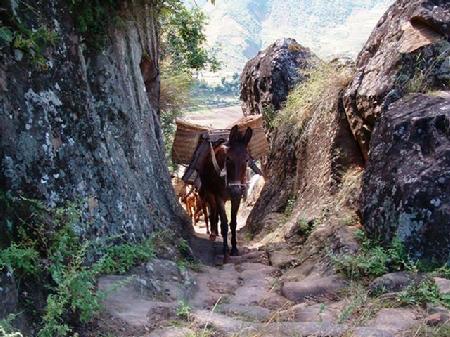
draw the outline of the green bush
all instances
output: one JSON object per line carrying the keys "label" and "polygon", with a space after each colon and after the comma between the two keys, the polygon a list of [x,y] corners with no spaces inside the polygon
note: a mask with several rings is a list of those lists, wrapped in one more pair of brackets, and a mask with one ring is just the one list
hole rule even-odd
{"label": "green bush", "polygon": [[347,277],[351,279],[357,279],[365,277],[375,277],[380,276],[388,272],[403,270],[411,267],[412,263],[408,258],[403,244],[395,238],[390,245],[386,247],[381,246],[378,242],[368,239],[365,235],[363,231],[357,231],[357,237],[360,243],[360,249],[356,254],[330,255],[337,271],[342,273]]}
{"label": "green bush", "polygon": [[191,312],[191,308],[187,302],[185,301],[180,301],[176,310],[176,315],[180,318],[186,320],[188,320]]}
{"label": "green bush", "polygon": [[0,251],[0,271],[2,268],[6,268],[10,270],[14,270],[17,274],[22,275],[31,275],[35,276],[39,271],[39,255],[37,251],[32,247],[24,247],[16,243],[12,243],[9,247]]}
{"label": "green bush", "polygon": [[290,217],[292,214],[294,210],[297,198],[294,196],[292,196],[287,200],[286,205],[284,211],[285,218],[286,217]]}
{"label": "green bush", "polygon": [[309,221],[303,218],[299,218],[298,220],[297,218],[298,233],[303,236],[305,237],[309,237],[309,236],[312,232],[314,229],[316,225],[315,221]]}
{"label": "green bush", "polygon": [[418,284],[414,284],[409,286],[405,290],[398,294],[397,298],[400,303],[407,305],[424,305],[428,303],[438,304],[446,306],[448,308],[450,308],[450,294],[441,294],[435,282],[431,279],[427,279],[422,282]]}
{"label": "green bush", "polygon": [[[0,251],[0,268],[8,268],[21,278],[20,286],[31,284],[33,288],[44,289],[47,299],[45,308],[35,308],[41,320],[37,337],[63,337],[72,332],[74,324],[86,323],[98,312],[103,294],[96,291],[97,276],[108,273],[123,273],[139,263],[149,260],[154,256],[153,239],[151,238],[138,243],[114,243],[108,246],[99,246],[90,241],[80,239],[73,230],[74,225],[81,222],[81,216],[78,205],[74,204],[54,209],[47,208],[41,202],[21,197],[14,197],[1,190],[0,197],[0,210],[4,216],[1,220],[3,235],[2,245],[6,247]],[[97,262],[89,263],[87,256],[93,253],[97,256]]]}
{"label": "green bush", "polygon": [[34,65],[38,67],[38,69],[43,70],[47,69],[46,58],[44,55],[47,47],[55,45],[58,39],[57,33],[48,29],[46,26],[41,26],[36,29],[26,27],[23,23],[12,18],[9,26],[4,25],[0,26],[0,48],[8,46],[22,51],[28,56]]}

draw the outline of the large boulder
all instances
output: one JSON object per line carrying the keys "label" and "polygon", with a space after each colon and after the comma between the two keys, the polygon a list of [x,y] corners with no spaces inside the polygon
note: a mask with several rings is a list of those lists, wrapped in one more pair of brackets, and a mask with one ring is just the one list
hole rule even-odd
{"label": "large boulder", "polygon": [[[123,24],[108,29],[104,49],[97,46],[86,46],[74,27],[73,19],[68,18],[68,1],[52,0],[39,8],[40,15],[26,24],[38,27],[47,27],[58,36],[54,46],[49,45],[44,54],[46,65],[43,69],[35,66],[30,55],[9,47],[2,49],[0,56],[0,167],[0,187],[13,193],[44,201],[50,207],[63,205],[68,201],[81,201],[83,213],[89,225],[77,229],[80,234],[93,238],[112,236],[120,236],[125,239],[136,239],[168,226],[177,227],[182,221],[182,214],[174,194],[165,160],[158,114],[158,103],[154,96],[159,90],[157,23],[152,14],[152,2],[148,0],[137,3],[123,1],[121,11]],[[22,20],[29,7],[24,1],[17,5],[18,20]]]}
{"label": "large boulder", "polygon": [[377,118],[385,111],[391,103],[412,92],[425,92],[432,89],[446,89],[450,84],[450,50],[448,40],[450,33],[450,2],[443,0],[397,0],[380,20],[357,59],[356,68],[356,74],[344,97],[345,110],[353,133],[362,151],[364,158],[368,158],[370,138]]}
{"label": "large boulder", "polygon": [[397,237],[404,242],[411,256],[417,259],[430,259],[443,262],[450,262],[450,95],[444,94],[426,95],[418,94],[409,96],[395,103],[383,114],[373,132],[368,164],[364,174],[361,206],[365,229],[371,235],[388,242]]}
{"label": "large boulder", "polygon": [[279,110],[287,99],[288,93],[296,84],[300,83],[306,79],[308,71],[317,63],[318,59],[308,48],[302,46],[293,39],[286,38],[278,40],[263,51],[259,52],[254,58],[247,62],[241,76],[241,94],[240,96],[242,108],[245,115],[258,114],[263,114],[265,108]]}

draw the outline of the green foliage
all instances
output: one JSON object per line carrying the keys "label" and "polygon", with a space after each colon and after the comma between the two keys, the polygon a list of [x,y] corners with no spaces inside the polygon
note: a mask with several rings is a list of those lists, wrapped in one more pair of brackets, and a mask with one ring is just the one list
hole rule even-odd
{"label": "green foliage", "polygon": [[[54,209],[48,209],[41,202],[21,197],[13,197],[1,190],[0,197],[0,210],[5,216],[1,225],[5,224],[2,243],[6,247],[0,251],[0,268],[7,267],[24,280],[21,284],[29,283],[36,287],[45,287],[47,294],[47,303],[42,315],[38,337],[63,337],[72,332],[73,324],[86,323],[98,312],[103,294],[96,291],[96,280],[99,275],[107,273],[124,273],[136,264],[149,260],[154,256],[153,240],[151,238],[138,243],[116,243],[109,246],[98,247],[92,242],[80,239],[73,230],[75,224],[81,222],[81,215],[76,204],[72,204]],[[89,252],[97,251],[97,261],[90,265],[87,257]],[[37,280],[44,280],[45,284],[40,284]]]}
{"label": "green foliage", "polygon": [[93,269],[97,269],[97,273],[101,274],[116,273],[124,273],[128,271],[130,267],[142,262],[147,261],[155,256],[153,239],[147,239],[140,243],[136,244],[132,244],[128,243],[117,245],[107,248],[105,253],[101,259],[93,266]]}
{"label": "green foliage", "polygon": [[284,212],[285,217],[287,217],[291,216],[294,210],[294,209],[296,202],[296,198],[295,196],[291,196],[287,201]]}
{"label": "green foliage", "polygon": [[430,303],[443,305],[450,308],[450,294],[441,294],[435,282],[431,279],[428,279],[418,284],[413,284],[408,287],[403,291],[399,293],[397,297],[398,301],[405,305],[425,305],[426,303]]}
{"label": "green foliage", "polygon": [[7,332],[7,331],[0,323],[0,337],[23,337],[23,335],[19,332]]}
{"label": "green foliage", "polygon": [[345,254],[338,256],[330,255],[337,271],[342,273],[347,277],[351,279],[357,279],[365,277],[375,277],[380,276],[388,272],[403,270],[411,267],[411,262],[408,258],[404,246],[400,241],[396,239],[387,247],[383,247],[377,242],[371,240],[366,237],[363,231],[360,231],[356,234],[360,243],[360,250],[355,254]]}
{"label": "green foliage", "polygon": [[38,335],[40,337],[65,336],[72,330],[66,322],[66,316],[77,316],[81,323],[89,322],[98,311],[103,294],[96,291],[96,279],[99,275],[109,273],[124,273],[136,264],[151,259],[154,255],[153,244],[151,239],[135,244],[126,243],[107,247],[100,259],[91,266],[86,265],[86,252],[90,242],[79,242],[72,231],[68,225],[57,235],[58,239],[52,250],[50,272],[56,285],[53,292],[47,299],[47,305],[46,312],[43,318],[43,326]]}
{"label": "green foliage", "polygon": [[0,337],[22,337],[22,335],[20,332],[16,332],[16,329],[12,326],[12,322],[16,319],[17,314],[10,314],[5,318],[1,320],[0,321]]}
{"label": "green foliage", "polygon": [[89,46],[97,48],[103,47],[106,37],[107,30],[109,25],[116,20],[120,6],[125,1],[121,0],[70,0],[69,4],[71,13],[74,19],[76,29],[84,38]]}
{"label": "green foliage", "polygon": [[312,232],[314,230],[315,226],[316,225],[314,221],[309,221],[303,218],[299,218],[297,221],[298,231],[299,235],[301,235],[305,237],[309,237],[309,236]]}
{"label": "green foliage", "polygon": [[181,1],[165,1],[160,10],[161,40],[161,53],[162,59],[169,63],[171,67],[179,71],[188,70],[201,70],[208,67],[213,71],[217,70],[219,66],[217,59],[205,47],[206,37],[203,31],[206,21],[206,15],[196,6],[190,9],[185,6]]}
{"label": "green foliage", "polygon": [[41,71],[47,69],[45,53],[47,47],[56,45],[58,37],[56,32],[50,30],[45,26],[41,26],[36,29],[26,27],[23,23],[18,21],[14,17],[10,19],[10,26],[5,25],[0,22],[0,48],[8,46],[22,51],[31,59],[32,63],[38,67]]}
{"label": "green foliage", "polygon": [[273,130],[275,127],[275,122],[277,114],[277,111],[274,109],[273,105],[268,105],[270,106],[265,106],[263,109],[263,113],[262,113],[265,125],[269,130]]}
{"label": "green foliage", "polygon": [[29,247],[21,246],[15,243],[5,249],[0,251],[0,270],[5,267],[10,270],[14,270],[16,272],[20,275],[31,275],[35,276],[39,270],[39,256],[37,251],[33,247]]}
{"label": "green foliage", "polygon": [[8,44],[12,42],[14,38],[14,34],[12,30],[7,27],[0,27],[0,42],[1,44],[5,43]]}
{"label": "green foliage", "polygon": [[440,267],[438,267],[433,270],[434,275],[436,275],[436,276],[448,279],[450,279],[450,266],[446,265]]}
{"label": "green foliage", "polygon": [[191,253],[190,247],[188,243],[185,239],[181,239],[178,244],[178,250],[180,254],[184,257],[190,257]]}
{"label": "green foliage", "polygon": [[182,116],[182,111],[188,107],[191,104],[190,93],[193,81],[192,76],[188,71],[177,71],[173,69],[165,62],[162,63],[160,90],[160,119],[165,147],[166,160],[168,164],[174,171],[176,167],[172,165],[171,155],[172,153],[172,145],[176,129],[175,119]]}
{"label": "green foliage", "polygon": [[450,44],[446,41],[441,41],[434,46],[433,51],[434,55],[431,56],[422,52],[418,52],[417,54],[403,55],[402,66],[396,79],[396,85],[399,91],[405,93],[427,93],[433,90],[441,89],[445,90],[449,88],[450,84],[449,82],[436,78],[436,72],[448,58],[450,54]]}
{"label": "green foliage", "polygon": [[176,310],[176,315],[180,318],[186,320],[188,320],[191,312],[191,308],[187,302],[185,301],[180,301]]}
{"label": "green foliage", "polygon": [[185,271],[183,270],[190,269],[199,272],[201,271],[201,267],[198,261],[192,256],[192,252],[188,242],[184,239],[180,239],[178,242],[177,246],[179,255],[181,257],[177,262],[177,266],[178,266],[180,270]]}

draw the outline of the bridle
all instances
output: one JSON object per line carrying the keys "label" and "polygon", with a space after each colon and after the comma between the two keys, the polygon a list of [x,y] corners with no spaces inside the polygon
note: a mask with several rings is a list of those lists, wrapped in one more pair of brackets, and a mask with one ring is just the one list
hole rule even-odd
{"label": "bridle", "polygon": [[239,181],[228,182],[228,178],[226,165],[226,161],[224,161],[224,167],[220,168],[219,164],[218,164],[214,149],[211,141],[209,141],[211,154],[211,157],[214,168],[216,172],[220,177],[224,179],[225,185],[227,187],[237,186],[241,188],[245,188],[248,186],[244,183],[241,182],[243,181],[237,182]]}

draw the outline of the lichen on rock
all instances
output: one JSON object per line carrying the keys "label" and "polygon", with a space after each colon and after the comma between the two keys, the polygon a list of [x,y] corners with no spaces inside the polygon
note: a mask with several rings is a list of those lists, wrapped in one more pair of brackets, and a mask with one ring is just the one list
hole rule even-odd
{"label": "lichen on rock", "polygon": [[[152,1],[133,2],[124,0],[120,12],[120,25],[107,26],[104,46],[86,46],[74,25],[76,13],[69,14],[69,1],[53,0],[45,3],[34,18],[30,18],[26,10],[16,10],[17,19],[26,19],[26,24],[32,28],[44,26],[58,34],[57,43],[44,49],[47,69],[37,69],[27,55],[18,60],[12,47],[4,48],[0,57],[2,65],[0,108],[0,145],[1,157],[0,184],[2,189],[44,201],[51,208],[69,201],[80,201],[84,217],[89,226],[80,227],[78,232],[86,237],[93,238],[119,235],[124,239],[137,239],[164,227],[177,227],[184,223],[183,215],[174,197],[165,160],[158,115],[158,102],[150,95],[159,90],[159,77],[157,27]],[[152,70],[152,78],[140,71],[143,59]],[[19,8],[27,5],[25,1],[18,4]]]}

